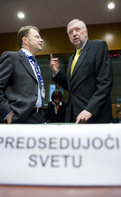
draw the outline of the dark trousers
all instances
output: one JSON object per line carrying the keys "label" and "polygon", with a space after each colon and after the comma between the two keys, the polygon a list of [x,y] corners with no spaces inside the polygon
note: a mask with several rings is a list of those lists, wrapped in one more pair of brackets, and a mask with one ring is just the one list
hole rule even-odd
{"label": "dark trousers", "polygon": [[31,114],[26,118],[28,119],[26,119],[21,123],[28,124],[35,124],[44,123],[45,121],[44,113],[43,110],[42,111],[38,113],[35,111],[33,112],[32,110]]}
{"label": "dark trousers", "polygon": [[[45,121],[45,115],[43,110],[42,110],[38,112],[34,110],[33,110],[26,119],[21,122],[14,122],[14,121],[10,124],[38,124],[46,122]],[[6,122],[8,121],[4,120],[2,121],[1,122],[1,123],[6,124],[8,123]]]}

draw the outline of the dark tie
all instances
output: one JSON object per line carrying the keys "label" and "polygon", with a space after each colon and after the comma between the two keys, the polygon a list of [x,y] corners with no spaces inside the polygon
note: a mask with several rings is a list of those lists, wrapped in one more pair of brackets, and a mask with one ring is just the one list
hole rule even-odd
{"label": "dark tie", "polygon": [[38,70],[38,65],[37,60],[34,56],[30,56],[30,57],[34,63],[35,71],[38,72],[37,75],[38,75],[39,72],[41,76],[41,72],[40,69]]}
{"label": "dark tie", "polygon": [[44,106],[44,102],[45,98],[44,99],[43,92],[45,91],[44,88],[43,77],[42,79],[41,72],[39,66],[37,62],[37,60],[34,56],[30,56],[30,58],[34,63],[35,70],[37,75],[40,89],[41,93],[43,106]]}

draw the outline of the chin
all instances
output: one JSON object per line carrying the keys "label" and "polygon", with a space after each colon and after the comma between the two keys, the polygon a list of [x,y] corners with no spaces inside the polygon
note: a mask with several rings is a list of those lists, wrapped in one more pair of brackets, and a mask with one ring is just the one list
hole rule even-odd
{"label": "chin", "polygon": [[43,48],[40,48],[39,47],[38,52],[43,50],[41,49]]}

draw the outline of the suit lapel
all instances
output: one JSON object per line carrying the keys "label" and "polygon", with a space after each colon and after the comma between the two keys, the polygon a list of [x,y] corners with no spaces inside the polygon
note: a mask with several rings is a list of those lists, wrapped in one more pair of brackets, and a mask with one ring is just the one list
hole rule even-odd
{"label": "suit lapel", "polygon": [[[87,55],[90,43],[89,39],[86,44],[81,53],[81,54],[78,59],[73,71],[72,75],[73,76],[69,79],[72,80],[78,69],[81,65],[86,55]],[[75,54],[74,52],[74,56],[73,54],[71,61],[70,60],[69,71],[70,73],[71,65]]]}
{"label": "suit lapel", "polygon": [[67,70],[67,77],[68,89],[69,93],[71,91],[70,87],[71,89],[70,82],[70,72],[72,63],[75,53],[70,57]]}
{"label": "suit lapel", "polygon": [[67,74],[67,78],[70,82],[70,72],[73,59],[75,55],[76,51],[75,51],[71,57],[70,57],[68,65]]}
{"label": "suit lapel", "polygon": [[20,50],[21,51],[18,51],[20,57],[20,61],[30,75],[35,79],[36,79],[35,75],[29,62],[27,58],[24,53]]}

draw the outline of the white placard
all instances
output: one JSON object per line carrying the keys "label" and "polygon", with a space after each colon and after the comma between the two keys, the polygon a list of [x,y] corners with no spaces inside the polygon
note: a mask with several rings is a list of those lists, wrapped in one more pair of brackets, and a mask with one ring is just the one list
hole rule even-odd
{"label": "white placard", "polygon": [[121,124],[82,124],[78,125],[70,124],[60,124],[56,125],[49,124],[45,125],[0,125],[0,184],[30,185],[39,185],[62,186],[117,186],[121,185]]}

